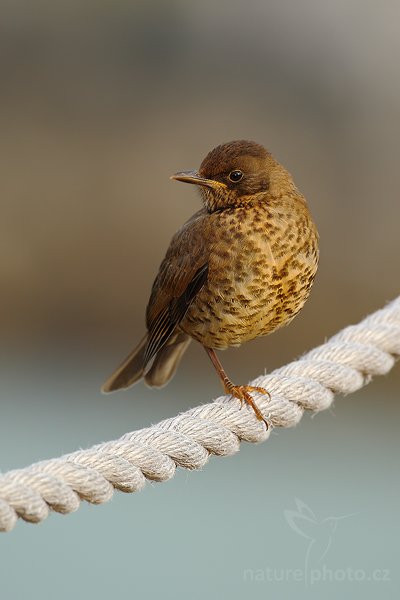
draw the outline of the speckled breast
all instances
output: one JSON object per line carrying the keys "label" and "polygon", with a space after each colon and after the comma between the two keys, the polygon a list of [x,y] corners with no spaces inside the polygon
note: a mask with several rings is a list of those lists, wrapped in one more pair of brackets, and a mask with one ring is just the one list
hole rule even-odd
{"label": "speckled breast", "polygon": [[281,198],[275,207],[274,203],[231,208],[214,214],[209,222],[208,238],[210,246],[208,280],[191,305],[181,324],[181,329],[204,345],[217,349],[240,345],[244,342],[269,333],[290,322],[303,306],[308,296],[316,273],[318,262],[318,235],[304,202],[300,200],[295,203],[289,197],[287,202]]}

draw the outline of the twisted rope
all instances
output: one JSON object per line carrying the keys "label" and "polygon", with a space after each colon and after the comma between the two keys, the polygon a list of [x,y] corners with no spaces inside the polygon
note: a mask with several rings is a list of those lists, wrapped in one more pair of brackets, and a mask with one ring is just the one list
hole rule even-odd
{"label": "twisted rope", "polygon": [[356,325],[348,326],[322,345],[312,350],[296,361],[252,381],[251,385],[265,387],[271,394],[271,398],[255,395],[256,402],[269,423],[269,429],[246,407],[240,408],[240,402],[227,396],[220,397],[213,402],[193,408],[178,416],[167,419],[149,428],[127,433],[118,440],[107,442],[57,458],[37,463],[26,468],[12,471],[0,476],[0,531],[11,531],[19,517],[29,522],[37,523],[45,519],[51,510],[65,514],[77,510],[82,499],[94,504],[104,503],[112,497],[114,488],[124,492],[136,492],[145,485],[146,480],[163,481],[170,479],[178,466],[188,469],[201,469],[211,454],[224,456],[238,452],[240,441],[261,442],[268,438],[273,427],[291,427],[298,423],[305,410],[318,411],[328,408],[331,404],[335,393],[347,394],[355,391],[368,383],[373,376],[387,374],[400,354],[400,296],[384,308],[374,313]]}

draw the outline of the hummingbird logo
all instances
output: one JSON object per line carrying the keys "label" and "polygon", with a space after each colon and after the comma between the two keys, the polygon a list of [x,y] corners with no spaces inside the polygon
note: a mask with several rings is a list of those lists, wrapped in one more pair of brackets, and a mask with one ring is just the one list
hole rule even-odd
{"label": "hummingbird logo", "polygon": [[305,560],[305,574],[307,574],[310,566],[317,565],[322,561],[327,554],[331,546],[333,537],[338,527],[340,521],[357,514],[353,513],[336,517],[331,516],[322,519],[318,519],[314,512],[306,503],[295,497],[296,510],[285,510],[284,515],[287,522],[290,527],[294,532],[308,540],[308,545]]}

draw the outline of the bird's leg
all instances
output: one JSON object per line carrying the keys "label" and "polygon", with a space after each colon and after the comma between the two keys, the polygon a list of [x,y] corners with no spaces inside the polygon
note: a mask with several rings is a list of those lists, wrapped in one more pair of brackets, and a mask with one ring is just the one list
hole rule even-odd
{"label": "bird's leg", "polygon": [[204,346],[207,353],[221,381],[225,391],[241,401],[241,406],[245,402],[250,405],[259,420],[263,420],[268,429],[268,424],[257,405],[254,401],[249,392],[255,391],[270,397],[270,395],[268,391],[261,387],[238,385],[233,384],[224,370],[221,363],[213,349],[208,347]]}

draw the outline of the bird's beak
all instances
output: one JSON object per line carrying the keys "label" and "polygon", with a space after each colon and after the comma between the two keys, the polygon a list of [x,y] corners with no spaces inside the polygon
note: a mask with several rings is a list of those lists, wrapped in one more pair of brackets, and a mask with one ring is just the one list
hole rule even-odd
{"label": "bird's beak", "polygon": [[179,172],[171,176],[170,179],[192,184],[208,187],[213,189],[224,188],[228,187],[224,183],[214,180],[201,177],[197,171],[182,171],[184,172]]}

